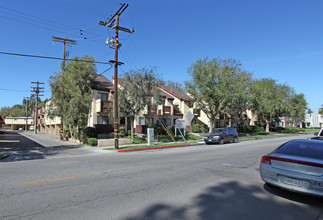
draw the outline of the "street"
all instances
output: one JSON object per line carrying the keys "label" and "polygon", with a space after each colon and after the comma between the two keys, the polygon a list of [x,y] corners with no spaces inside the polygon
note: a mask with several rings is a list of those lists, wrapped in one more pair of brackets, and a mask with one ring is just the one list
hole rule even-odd
{"label": "street", "polygon": [[323,199],[289,192],[264,184],[259,175],[259,161],[262,155],[268,153],[289,139],[306,138],[306,135],[245,141],[236,144],[212,145],[203,145],[180,148],[123,153],[71,155],[56,157],[49,159],[26,160],[7,162],[0,162],[1,185],[0,190],[0,219],[124,219],[128,220],[143,219],[269,219],[323,219]]}

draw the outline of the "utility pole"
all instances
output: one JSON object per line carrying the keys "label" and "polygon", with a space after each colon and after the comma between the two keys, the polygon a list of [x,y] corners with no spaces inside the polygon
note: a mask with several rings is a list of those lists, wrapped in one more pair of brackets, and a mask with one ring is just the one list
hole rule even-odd
{"label": "utility pole", "polygon": [[[66,45],[76,45],[77,43],[77,41],[65,38],[61,38],[53,36],[52,39],[52,41],[56,42],[60,42],[64,44],[63,53],[63,64],[62,73],[64,76],[65,62],[66,57],[68,57],[68,52],[66,52]],[[61,124],[63,136],[61,134],[60,138],[61,140],[65,139],[63,138],[65,131],[64,133],[64,129],[63,116],[61,116]]]}
{"label": "utility pole", "polygon": [[65,38],[61,38],[53,36],[52,39],[52,41],[56,42],[60,42],[64,44],[63,55],[63,61],[65,64],[65,60],[68,55],[68,53],[66,51],[66,45],[76,45],[77,43],[77,41]]}
{"label": "utility pole", "polygon": [[28,105],[29,97],[24,97],[25,102],[26,106],[26,123],[25,132],[27,132],[28,128]]}
{"label": "utility pole", "polygon": [[[118,61],[118,50],[121,45],[118,40],[119,34],[119,30],[124,31],[130,33],[134,33],[134,30],[126,28],[119,26],[119,20],[120,16],[125,10],[128,6],[128,4],[123,3],[117,12],[110,18],[108,22],[102,21],[100,21],[99,25],[100,25],[115,29],[115,39],[110,42],[107,39],[107,44],[112,43],[114,43],[115,54],[115,58],[114,60],[110,60],[109,62],[114,64],[114,141],[115,150],[119,148],[118,137],[119,130],[118,129],[118,65],[121,65],[125,63],[119,62]],[[116,22],[115,24],[113,23]]]}
{"label": "utility pole", "polygon": [[39,96],[43,96],[44,95],[40,95],[38,94],[44,92],[44,87],[39,87],[40,84],[45,84],[43,83],[42,83],[38,81],[36,82],[30,82],[38,85],[35,87],[30,87],[34,90],[30,91],[36,93],[35,111],[35,118],[34,123],[35,121],[34,130],[34,134],[37,134],[37,125],[38,109],[38,98]]}

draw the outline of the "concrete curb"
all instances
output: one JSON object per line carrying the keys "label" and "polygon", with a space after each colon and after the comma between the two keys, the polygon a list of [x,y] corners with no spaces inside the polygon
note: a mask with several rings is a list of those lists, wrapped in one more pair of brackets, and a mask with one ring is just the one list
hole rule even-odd
{"label": "concrete curb", "polygon": [[[175,145],[165,146],[155,147],[139,148],[131,149],[119,150],[116,152],[121,153],[128,152],[139,151],[148,150],[163,149],[167,148],[184,147],[191,146],[202,145],[204,144],[204,140],[203,142],[196,142],[195,144],[191,144]],[[244,141],[260,140],[263,139],[272,138],[283,137],[281,136],[276,136],[278,137],[272,136],[274,137],[261,137],[257,138],[243,139],[239,139],[239,142]],[[289,135],[292,136],[297,136],[301,134],[295,134],[293,135]]]}
{"label": "concrete curb", "polygon": [[116,152],[127,152],[140,151],[147,150],[164,149],[168,148],[185,147],[199,145],[205,144],[204,143],[198,142],[197,143],[191,144],[174,145],[164,146],[155,147],[139,148],[131,149],[119,150]]}
{"label": "concrete curb", "polygon": [[118,152],[125,152],[140,151],[147,150],[162,149],[169,148],[178,147],[182,147],[191,146],[191,144],[185,144],[187,145],[183,144],[185,145],[179,145],[163,146],[156,147],[140,148],[132,149],[118,150]]}

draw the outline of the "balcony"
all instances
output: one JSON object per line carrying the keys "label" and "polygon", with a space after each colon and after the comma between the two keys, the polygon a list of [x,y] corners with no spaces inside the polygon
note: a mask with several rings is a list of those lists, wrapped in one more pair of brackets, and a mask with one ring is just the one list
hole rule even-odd
{"label": "balcony", "polygon": [[37,114],[40,115],[44,115],[45,114],[45,110],[42,106],[42,108],[39,108]]}
{"label": "balcony", "polygon": [[155,107],[149,106],[148,109],[148,115],[156,115],[157,113],[157,107],[153,108]]}
{"label": "balcony", "polygon": [[110,113],[111,112],[113,108],[112,103],[112,101],[103,101],[102,99],[101,104],[101,112],[108,113]]}
{"label": "balcony", "polygon": [[174,107],[174,111],[173,109],[174,113],[174,115],[180,116],[184,116],[183,115],[179,109]]}
{"label": "balcony", "polygon": [[200,109],[193,109],[194,116],[200,117]]}
{"label": "balcony", "polygon": [[110,101],[98,99],[97,101],[96,99],[96,112],[99,113],[110,113],[112,111],[113,107],[112,101]]}
{"label": "balcony", "polygon": [[168,116],[172,115],[171,114],[171,106],[163,106],[163,115]]}

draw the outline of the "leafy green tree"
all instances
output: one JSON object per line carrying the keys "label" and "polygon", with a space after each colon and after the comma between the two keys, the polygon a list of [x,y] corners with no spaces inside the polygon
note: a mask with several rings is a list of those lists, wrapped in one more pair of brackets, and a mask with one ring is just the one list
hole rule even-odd
{"label": "leafy green tree", "polygon": [[210,132],[213,130],[215,122],[216,117],[220,114],[220,104],[222,99],[221,93],[219,89],[219,74],[221,70],[220,65],[221,59],[214,59],[209,61],[206,57],[204,60],[200,59],[195,62],[188,70],[193,80],[185,82],[186,90],[191,94],[194,99],[197,108],[204,112],[210,121]]}
{"label": "leafy green tree", "polygon": [[153,68],[148,69],[146,68],[141,68],[143,69],[133,70],[125,73],[122,79],[119,80],[121,87],[118,91],[118,104],[120,116],[126,117],[130,120],[131,128],[131,136],[134,137],[134,132],[133,134],[134,126],[134,118],[142,111],[149,106],[155,106],[162,103],[162,99],[160,95],[160,91],[158,88],[160,81]]}
{"label": "leafy green tree", "polygon": [[[24,99],[22,103],[26,108],[25,104],[26,106],[26,101],[28,106],[28,114],[26,115],[31,116],[33,109],[35,109],[36,100],[36,96],[37,95],[33,94],[28,98],[27,102],[26,99]],[[38,104],[42,103],[42,101],[40,97],[38,97],[38,101],[37,102]]]}
{"label": "leafy green tree", "polygon": [[322,104],[318,111],[319,114],[323,114],[323,104]]}
{"label": "leafy green tree", "polygon": [[241,69],[241,63],[233,59],[223,59],[217,58],[210,60],[206,59],[196,61],[189,69],[189,73],[191,74],[192,80],[185,83],[187,91],[192,95],[197,108],[201,109],[206,115],[210,121],[211,125],[210,128],[210,132],[213,130],[216,118],[220,115],[228,116],[230,125],[232,124],[232,121],[239,121],[239,118],[246,109],[246,105],[249,99],[249,90],[252,75],[246,72]]}
{"label": "leafy green tree", "polygon": [[18,104],[15,105],[11,108],[10,113],[12,117],[22,117],[26,115],[26,113],[25,106]]}
{"label": "leafy green tree", "polygon": [[310,108],[308,108],[306,113],[309,114],[310,114],[314,113],[312,109]]}
{"label": "leafy green tree", "polygon": [[62,64],[62,72],[56,73],[50,77],[50,84],[52,95],[52,105],[48,113],[51,118],[56,116],[61,117],[63,114],[63,121],[69,128],[71,132],[71,135],[81,140],[81,128],[84,128],[87,124],[88,116],[90,109],[92,97],[91,92],[91,86],[96,76],[96,70],[93,57],[87,56],[82,57],[74,57],[72,60]]}
{"label": "leafy green tree", "polygon": [[178,90],[185,93],[186,92],[185,87],[185,86],[178,82],[173,81],[169,80],[167,82],[161,81],[161,85],[169,86]]}
{"label": "leafy green tree", "polygon": [[1,107],[0,111],[0,115],[7,116],[11,117],[9,116],[11,116],[11,107],[9,106],[3,106],[5,107]]}
{"label": "leafy green tree", "polygon": [[231,127],[234,122],[239,123],[243,115],[247,108],[247,105],[250,99],[250,88],[252,81],[252,74],[244,71],[241,68],[241,63],[233,59],[228,59],[221,62],[221,70],[219,84],[219,88],[222,92],[221,93],[223,97],[221,103],[222,109],[222,113],[228,116],[229,120],[229,126]]}
{"label": "leafy green tree", "polygon": [[266,126],[266,132],[269,132],[270,123],[284,114],[288,112],[288,103],[290,96],[289,96],[291,88],[286,85],[278,84],[275,80],[271,79],[261,79],[256,81],[252,84],[251,91],[251,104],[252,108],[257,115],[259,120],[265,122]]}
{"label": "leafy green tree", "polygon": [[294,91],[291,95],[289,104],[288,108],[289,116],[291,116],[293,120],[299,119],[298,120],[301,122],[300,125],[302,128],[302,123],[305,119],[305,115],[307,107],[307,102],[303,93],[298,94],[294,94]]}

